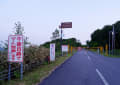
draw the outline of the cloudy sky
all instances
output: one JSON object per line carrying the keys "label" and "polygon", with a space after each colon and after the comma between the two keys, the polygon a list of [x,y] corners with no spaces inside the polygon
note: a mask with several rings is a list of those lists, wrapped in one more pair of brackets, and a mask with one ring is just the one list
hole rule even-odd
{"label": "cloudy sky", "polygon": [[1,40],[3,41],[8,39],[8,35],[13,34],[12,32],[14,27],[14,23],[18,21],[20,21],[24,27],[25,33],[29,38],[29,41],[33,43],[34,44],[41,44],[47,41],[49,41],[52,33],[57,27],[58,29],[59,24],[62,22],[72,21],[73,25],[73,28],[71,29],[64,29],[64,38],[69,38],[74,37],[81,41],[84,45],[86,41],[86,40],[90,40],[90,34],[95,30],[98,28],[102,28],[103,26],[108,24],[109,25],[114,23],[119,20],[120,20],[120,0],[0,0],[0,42]]}

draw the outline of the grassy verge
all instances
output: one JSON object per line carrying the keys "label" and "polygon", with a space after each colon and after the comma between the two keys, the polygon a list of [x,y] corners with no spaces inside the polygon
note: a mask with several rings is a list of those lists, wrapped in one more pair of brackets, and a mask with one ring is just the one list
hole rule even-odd
{"label": "grassy verge", "polygon": [[120,54],[119,56],[117,55],[108,55],[108,57],[120,58]]}
{"label": "grassy verge", "polygon": [[72,55],[70,54],[68,54],[68,56],[56,58],[56,61],[55,62],[51,62],[50,64],[41,65],[41,66],[35,69],[34,69],[30,72],[25,73],[24,76],[23,80],[22,81],[19,79],[10,80],[10,81],[6,83],[7,82],[3,82],[3,85],[37,85],[37,83],[41,82],[44,78],[48,76],[54,69],[66,60]]}
{"label": "grassy verge", "polygon": [[120,55],[110,55],[112,54],[108,55],[110,54],[106,55],[104,52],[103,54],[104,56],[116,58],[120,58]]}
{"label": "grassy verge", "polygon": [[[102,55],[108,57],[116,58],[120,58],[120,50],[114,50],[115,54],[114,52],[114,55],[110,54],[111,55],[108,54],[107,56],[105,52],[100,55]],[[87,49],[90,51],[98,53],[97,50],[98,49]]]}
{"label": "grassy verge", "polygon": [[[112,54],[108,55],[110,54],[106,55],[106,53],[105,53],[100,54],[108,57],[119,58],[120,58],[120,55],[110,55]],[[90,50],[90,51],[95,52],[97,53],[98,52],[94,50]]]}

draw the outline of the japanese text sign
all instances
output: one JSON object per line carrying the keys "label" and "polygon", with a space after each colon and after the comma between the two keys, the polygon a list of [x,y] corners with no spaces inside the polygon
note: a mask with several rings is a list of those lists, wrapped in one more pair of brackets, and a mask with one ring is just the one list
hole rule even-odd
{"label": "japanese text sign", "polygon": [[50,45],[50,61],[55,61],[55,44],[53,43],[51,44]]}
{"label": "japanese text sign", "polygon": [[68,52],[68,45],[62,45],[62,52]]}
{"label": "japanese text sign", "polygon": [[11,62],[23,62],[23,41],[24,43],[23,36],[21,35],[10,35],[8,38],[8,61]]}

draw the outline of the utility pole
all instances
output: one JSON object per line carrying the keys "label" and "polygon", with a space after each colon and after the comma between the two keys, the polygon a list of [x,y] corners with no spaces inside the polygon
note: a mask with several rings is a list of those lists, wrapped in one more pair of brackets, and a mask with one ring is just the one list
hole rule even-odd
{"label": "utility pole", "polygon": [[111,46],[110,45],[111,45],[110,40],[111,42],[110,34],[111,36],[111,31],[109,31],[109,54],[110,56],[110,50]]}
{"label": "utility pole", "polygon": [[114,26],[113,24],[112,36],[112,54],[114,54],[115,44],[115,35]]}
{"label": "utility pole", "polygon": [[61,46],[60,44],[61,48],[61,56],[63,56],[62,49],[62,37],[63,31],[61,27]]}

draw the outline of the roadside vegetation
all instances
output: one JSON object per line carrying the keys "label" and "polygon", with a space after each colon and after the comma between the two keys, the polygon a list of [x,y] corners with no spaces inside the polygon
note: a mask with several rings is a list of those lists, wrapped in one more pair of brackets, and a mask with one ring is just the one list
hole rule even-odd
{"label": "roadside vegetation", "polygon": [[[91,40],[87,40],[87,42],[86,40],[87,46],[92,47],[96,47],[101,46],[105,47],[106,44],[109,44],[109,32],[112,31],[113,25],[106,25],[102,28],[100,28],[94,31],[91,35]],[[120,41],[120,21],[116,21],[118,22],[114,23],[115,33],[115,47],[116,49],[120,49],[120,43],[119,45]],[[112,36],[112,32],[110,36],[111,38]],[[111,44],[112,47],[112,42]],[[112,39],[110,40],[112,41]]]}
{"label": "roadside vegetation", "polygon": [[[56,31],[54,33],[53,31],[52,40],[41,45],[34,45],[29,42],[28,41],[28,37],[25,36],[24,41],[24,56],[23,67],[24,77],[22,81],[20,79],[20,64],[18,63],[10,63],[11,65],[11,79],[12,80],[8,81],[8,67],[9,63],[7,59],[8,59],[8,41],[3,42],[3,46],[2,47],[0,46],[0,78],[0,85],[33,85],[42,81],[42,79],[43,79],[51,73],[53,69],[54,69],[62,63],[71,56],[70,52],[69,53],[68,55],[60,56],[61,54],[60,49],[61,51],[60,40],[60,35],[58,30],[54,30]],[[54,62],[50,62],[49,64],[50,48],[49,50],[50,44],[50,43],[54,43],[56,44],[55,48],[56,46],[56,61]],[[76,40],[75,38],[72,38],[68,39],[63,39],[63,44],[70,45],[69,50],[69,52],[71,48],[70,49],[71,45],[73,47],[81,46],[81,43]],[[15,34],[24,35],[24,30],[20,22],[16,23],[15,24],[15,29],[13,33],[13,35]],[[73,53],[74,53],[76,48],[73,48]]]}
{"label": "roadside vegetation", "polygon": [[55,62],[51,62],[50,64],[48,63],[47,62],[42,65],[40,65],[40,66],[36,68],[31,70],[31,71],[24,74],[24,77],[22,81],[20,79],[16,79],[10,80],[10,81],[6,83],[7,82],[3,82],[2,81],[3,85],[36,85],[41,82],[44,78],[51,74],[51,73],[54,69],[65,61],[69,58],[70,58],[71,54],[68,54],[68,55],[61,57],[57,57]]}
{"label": "roadside vegetation", "polygon": [[108,56],[108,57],[119,58],[120,58],[120,50],[119,49],[115,49],[114,52],[114,54],[112,54],[112,51]]}
{"label": "roadside vegetation", "polygon": [[[106,55],[106,52],[104,52],[101,54],[108,57],[119,58],[120,58],[120,50],[114,50],[114,54],[110,53],[111,54]],[[100,52],[98,53],[98,50],[96,49],[88,49],[93,52],[100,54]]]}
{"label": "roadside vegetation", "polygon": [[[91,40],[87,40],[86,43],[87,43],[87,47],[91,48],[92,47],[103,47],[104,50],[103,51],[104,53],[106,49],[106,45],[108,45],[108,50],[110,48],[110,54],[107,56],[114,57],[120,57],[120,21],[116,21],[118,22],[112,24],[112,25],[106,25],[102,28],[100,28],[94,31],[91,35]],[[114,25],[114,29],[115,33],[114,31],[115,35],[115,43],[112,50],[112,37],[113,31],[112,33],[113,29],[113,24]],[[109,46],[110,44],[110,47]]]}

